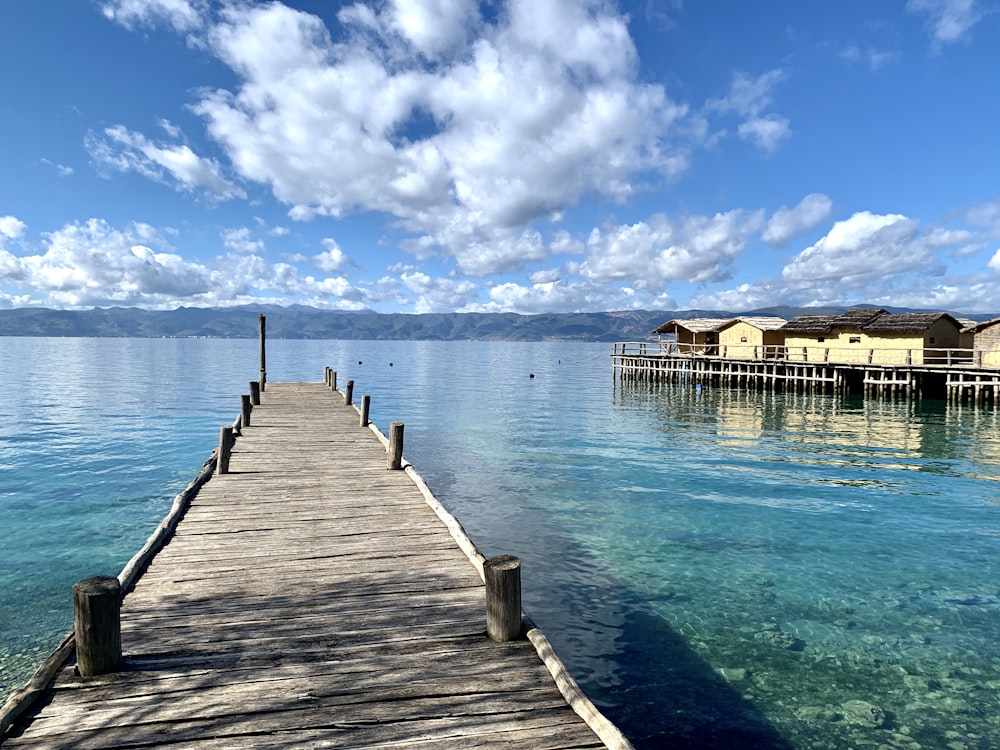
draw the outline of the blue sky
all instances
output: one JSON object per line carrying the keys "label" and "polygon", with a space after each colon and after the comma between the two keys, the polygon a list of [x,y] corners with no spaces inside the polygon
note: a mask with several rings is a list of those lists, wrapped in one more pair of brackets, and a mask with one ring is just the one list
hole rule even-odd
{"label": "blue sky", "polygon": [[746,311],[766,305],[868,304],[1000,313],[1000,4],[995,0],[773,1],[387,0],[222,3],[192,0],[2,0],[0,15],[0,307],[214,306],[297,303],[332,309],[419,312],[488,311],[534,312],[707,308]]}

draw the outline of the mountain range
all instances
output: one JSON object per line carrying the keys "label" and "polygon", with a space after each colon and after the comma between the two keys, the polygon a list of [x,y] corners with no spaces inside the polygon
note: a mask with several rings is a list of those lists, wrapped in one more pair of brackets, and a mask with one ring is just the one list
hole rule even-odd
{"label": "mountain range", "polygon": [[[489,340],[522,341],[571,340],[605,342],[648,339],[650,330],[674,318],[714,317],[727,318],[739,315],[771,315],[788,319],[803,314],[837,314],[848,307],[774,307],[738,312],[715,310],[652,311],[636,310],[615,312],[519,314],[511,313],[434,313],[426,314],[328,311],[309,307],[264,305],[221,308],[180,308],[168,311],[153,311],[137,308],[98,308],[87,310],[57,310],[41,308],[0,309],[0,336],[125,337],[182,337],[257,338],[259,314],[265,314],[267,338],[370,340]],[[991,319],[993,314],[962,315],[975,320]],[[911,309],[891,308],[889,312],[917,312]],[[850,307],[876,307],[872,305],[854,305]]]}

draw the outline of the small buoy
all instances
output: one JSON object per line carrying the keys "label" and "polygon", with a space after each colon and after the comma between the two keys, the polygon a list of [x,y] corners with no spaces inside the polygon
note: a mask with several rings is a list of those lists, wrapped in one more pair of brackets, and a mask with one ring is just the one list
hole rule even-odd
{"label": "small buoy", "polygon": [[390,361],[389,366],[391,367],[393,366],[393,362]]}
{"label": "small buoy", "polygon": [[535,377],[534,373],[532,373],[528,376],[532,379]]}
{"label": "small buoy", "polygon": [[359,365],[362,365],[362,361],[360,359],[358,362]]}

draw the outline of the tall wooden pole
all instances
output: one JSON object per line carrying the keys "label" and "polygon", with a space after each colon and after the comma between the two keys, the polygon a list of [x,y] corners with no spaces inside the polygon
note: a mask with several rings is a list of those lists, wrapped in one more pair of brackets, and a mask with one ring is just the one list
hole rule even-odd
{"label": "tall wooden pole", "polygon": [[387,468],[391,470],[398,470],[402,468],[401,463],[403,450],[404,422],[391,422],[390,427],[389,446],[388,451]]}
{"label": "tall wooden pole", "polygon": [[265,344],[266,338],[265,334],[266,322],[266,318],[264,314],[259,314],[259,352],[260,364],[259,383],[261,391],[266,389],[266,349]]}

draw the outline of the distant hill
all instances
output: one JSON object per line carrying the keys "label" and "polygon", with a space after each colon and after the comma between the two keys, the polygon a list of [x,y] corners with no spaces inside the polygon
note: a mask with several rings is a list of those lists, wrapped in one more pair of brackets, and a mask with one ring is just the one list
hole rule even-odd
{"label": "distant hill", "polygon": [[[801,314],[836,314],[847,307],[772,307],[736,313],[716,310],[650,311],[641,310],[592,313],[551,313],[531,315],[508,313],[475,313],[419,314],[327,311],[303,306],[245,306],[230,308],[181,308],[170,311],[152,311],[136,308],[116,308],[69,311],[34,308],[0,310],[0,336],[121,337],[183,337],[256,338],[259,313],[266,314],[268,338],[371,340],[488,340],[521,341],[570,340],[604,342],[646,339],[652,329],[673,318],[714,317],[733,317],[737,315],[774,315],[788,319]],[[984,314],[964,317],[985,320],[994,316]],[[890,312],[911,312],[898,307]]]}

